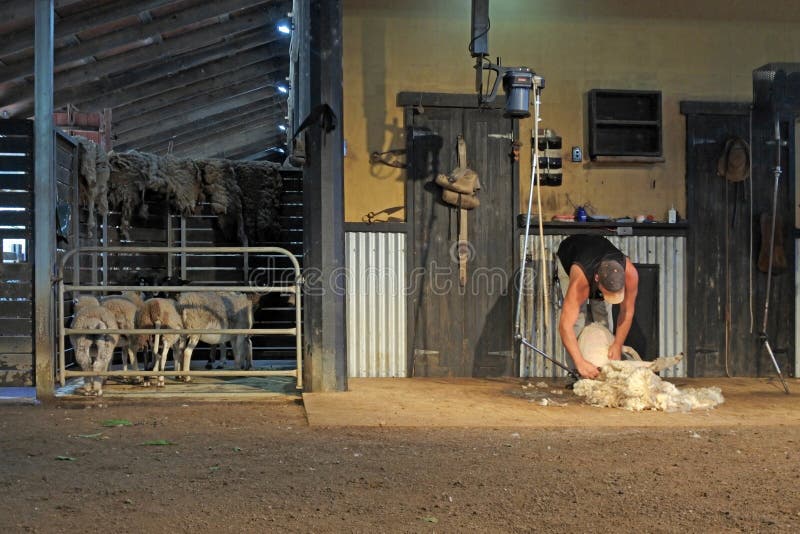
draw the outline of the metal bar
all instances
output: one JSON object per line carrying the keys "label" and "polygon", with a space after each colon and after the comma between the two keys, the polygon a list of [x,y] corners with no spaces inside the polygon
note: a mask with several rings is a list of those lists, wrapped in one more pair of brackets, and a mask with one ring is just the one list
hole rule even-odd
{"label": "metal bar", "polygon": [[74,285],[68,284],[64,286],[65,291],[131,291],[154,290],[168,292],[232,292],[255,293],[266,293],[275,292],[292,293],[298,290],[293,286],[193,286],[189,285],[185,286],[147,286],[143,285],[119,286],[91,285]]}
{"label": "metal bar", "polygon": [[302,356],[302,327],[303,323],[301,313],[301,304],[302,292],[300,289],[303,282],[301,277],[298,277],[296,281],[295,295],[295,313],[296,335],[296,367],[298,371],[297,374],[296,389],[303,389]]}
{"label": "metal bar", "polygon": [[565,371],[572,377],[576,379],[581,379],[576,370],[571,369],[546,353],[541,350],[525,339],[521,337],[520,342],[529,348],[545,358],[560,368]]}
{"label": "metal bar", "polygon": [[63,332],[67,335],[95,335],[100,333],[105,334],[145,334],[149,335],[160,334],[179,334],[194,335],[198,334],[233,335],[269,334],[280,335],[296,335],[296,329],[292,328],[282,329],[166,329],[168,328],[160,329],[155,328],[139,329],[131,328],[101,329],[103,330],[82,328],[78,329],[65,328]]}
{"label": "metal bar", "polygon": [[[77,253],[172,253],[186,253],[190,254],[199,253],[239,253],[248,252],[254,254],[274,253],[286,256],[292,263],[297,273],[300,268],[299,263],[294,255],[286,249],[281,247],[148,247],[126,246],[103,247],[99,246],[95,247],[88,247],[78,248],[68,251],[62,258],[61,264],[64,265],[66,259]],[[104,227],[107,226],[104,222]]]}
{"label": "metal bar", "polygon": [[[106,251],[102,251],[102,282],[104,285],[108,285],[108,255]],[[103,215],[102,222],[102,241],[104,246],[107,246],[109,242],[108,237],[108,215],[107,213]]]}
{"label": "metal bar", "polygon": [[53,73],[54,9],[53,0],[35,0],[35,97],[34,150],[35,166],[34,189],[34,259],[39,268],[34,269],[35,321],[35,379],[37,398],[50,398],[54,397],[53,296],[52,280],[56,241],[55,228],[55,144],[53,110]]}
{"label": "metal bar", "polygon": [[[166,220],[166,242],[168,247],[174,247],[174,232],[172,220],[172,215],[168,210]],[[173,258],[172,254],[167,254],[167,276],[172,278],[173,274]]]}
{"label": "metal bar", "polygon": [[164,371],[137,371],[133,370],[125,371],[104,371],[100,372],[88,371],[75,371],[67,370],[64,372],[67,377],[90,376],[131,376],[135,377],[142,376],[217,376],[223,377],[226,376],[294,376],[298,373],[294,369],[281,371],[253,370],[233,370],[229,371],[219,370],[215,371],[203,370],[177,371],[166,370]]}
{"label": "metal bar", "polygon": [[65,316],[64,303],[64,287],[63,283],[59,283],[58,286],[58,315],[57,315],[59,327],[58,329],[59,333],[58,337],[59,337],[59,381],[62,388],[65,384],[64,370],[66,369],[65,356],[65,329],[63,328],[63,324]]}
{"label": "metal bar", "polygon": [[187,270],[185,246],[187,233],[186,220],[185,216],[181,214],[180,221],[180,247],[181,251],[180,260],[180,275],[181,279],[186,280],[187,278]]}

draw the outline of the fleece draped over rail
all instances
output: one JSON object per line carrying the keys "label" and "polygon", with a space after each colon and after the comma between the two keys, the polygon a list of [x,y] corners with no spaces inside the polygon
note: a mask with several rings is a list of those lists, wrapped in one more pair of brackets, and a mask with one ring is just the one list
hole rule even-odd
{"label": "fleece draped over rail", "polygon": [[123,239],[130,239],[131,222],[135,214],[147,217],[147,195],[159,195],[166,198],[171,211],[185,215],[196,214],[201,203],[207,203],[226,239],[246,244],[268,241],[280,231],[279,214],[282,183],[278,164],[269,162],[251,162],[217,159],[189,159],[132,151],[103,154],[93,142],[87,140],[80,143],[81,204],[89,208],[90,221],[94,220],[95,205],[102,215],[110,210],[119,211],[121,216],[120,232]]}

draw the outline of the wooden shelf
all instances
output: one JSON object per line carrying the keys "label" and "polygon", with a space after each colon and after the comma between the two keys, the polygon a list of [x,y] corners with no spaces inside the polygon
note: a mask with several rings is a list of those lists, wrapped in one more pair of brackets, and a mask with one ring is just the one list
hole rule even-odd
{"label": "wooden shelf", "polygon": [[592,161],[600,163],[660,163],[665,161],[664,156],[593,156]]}
{"label": "wooden shelf", "polygon": [[594,161],[651,163],[663,161],[661,107],[661,91],[642,91],[594,89],[589,92],[589,156]]}

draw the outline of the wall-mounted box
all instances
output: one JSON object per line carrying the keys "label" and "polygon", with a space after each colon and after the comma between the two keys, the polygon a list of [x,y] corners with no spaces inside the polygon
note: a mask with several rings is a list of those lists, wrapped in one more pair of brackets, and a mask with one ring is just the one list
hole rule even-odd
{"label": "wall-mounted box", "polygon": [[663,161],[661,91],[612,90],[604,89],[594,89],[589,92],[588,110],[589,114],[589,153],[592,160],[654,162]]}

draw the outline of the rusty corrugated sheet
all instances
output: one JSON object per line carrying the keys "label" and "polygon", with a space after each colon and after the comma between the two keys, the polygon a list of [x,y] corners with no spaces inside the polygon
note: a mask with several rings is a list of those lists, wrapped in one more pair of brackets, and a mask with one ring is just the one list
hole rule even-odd
{"label": "rusty corrugated sheet", "polygon": [[[678,236],[635,236],[625,237],[613,236],[608,239],[635,263],[659,264],[659,355],[667,356],[685,352],[686,313],[685,270],[686,238]],[[526,337],[535,345],[567,366],[572,367],[572,363],[563,346],[557,333],[558,314],[551,311],[549,328],[545,328],[545,319],[542,314],[543,304],[541,285],[538,273],[540,266],[540,255],[538,237],[533,236],[529,242],[529,254],[537,260],[530,266],[536,274],[528,279],[538,283],[528,284],[524,301],[522,327]],[[563,376],[565,373],[528,349],[523,349],[520,367],[521,376],[535,376],[540,377]],[[545,254],[549,260],[566,235],[546,235],[545,240]],[[662,376],[677,377],[687,376],[685,359],[677,367],[660,372]],[[550,267],[552,262],[548,262],[548,276]]]}
{"label": "rusty corrugated sheet", "polygon": [[346,232],[346,254],[347,284],[346,307],[348,377],[407,377],[406,319],[406,237],[404,233],[377,232]]}

